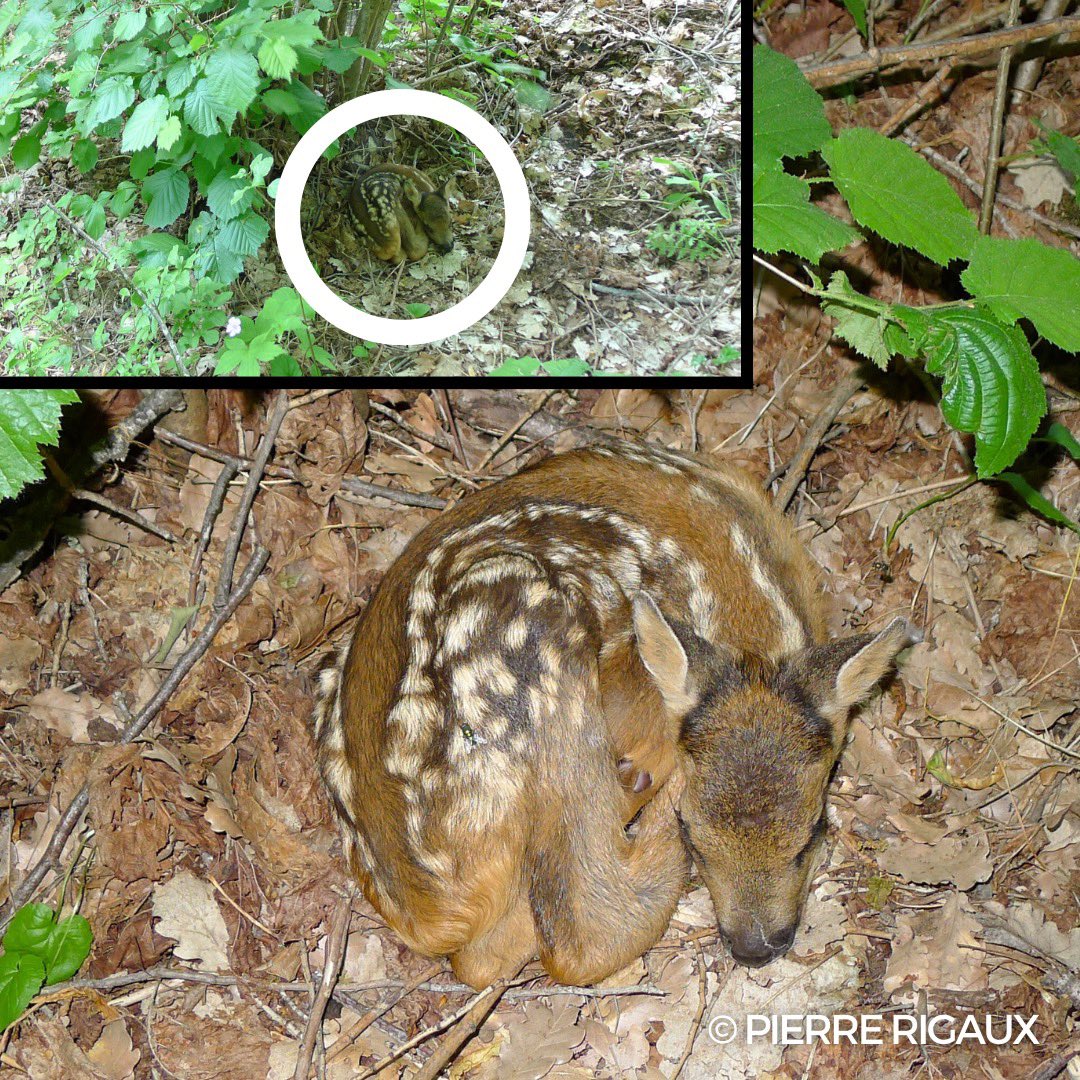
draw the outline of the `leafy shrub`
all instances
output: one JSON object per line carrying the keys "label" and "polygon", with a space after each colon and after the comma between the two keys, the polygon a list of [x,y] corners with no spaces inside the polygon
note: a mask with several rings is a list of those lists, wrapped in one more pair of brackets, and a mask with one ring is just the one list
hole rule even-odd
{"label": "leafy shrub", "polygon": [[842,270],[832,273],[826,285],[812,272],[806,292],[819,298],[825,311],[837,320],[836,333],[883,369],[894,355],[923,359],[927,371],[941,379],[941,410],[955,429],[975,435],[977,475],[985,478],[1006,470],[1027,446],[1046,411],[1046,395],[1028,339],[1017,323],[1023,317],[1047,341],[1069,352],[1080,352],[1080,259],[1031,239],[1012,240],[979,235],[975,221],[947,180],[907,145],[866,128],[850,128],[834,137],[820,98],[791,59],[762,46],[754,47],[754,246],[765,253],[790,252],[816,265],[827,252],[839,250],[860,239],[859,231],[810,203],[810,182],[784,169],[784,160],[820,154],[828,179],[843,196],[856,223],[943,266],[957,259],[968,263],[960,277],[970,299],[919,308],[877,300],[855,290]]}

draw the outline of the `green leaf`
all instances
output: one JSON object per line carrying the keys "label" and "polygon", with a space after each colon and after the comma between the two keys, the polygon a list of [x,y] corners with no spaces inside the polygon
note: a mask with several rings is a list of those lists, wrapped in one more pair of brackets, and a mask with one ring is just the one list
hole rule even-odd
{"label": "green leaf", "polygon": [[133,39],[139,35],[145,27],[147,19],[147,12],[145,8],[135,8],[123,12],[117,19],[113,29],[113,42],[127,41]]}
{"label": "green leaf", "polygon": [[860,306],[852,306],[851,300],[860,301],[864,298],[851,286],[846,274],[840,270],[832,275],[826,290],[832,299],[822,299],[822,310],[838,322],[834,331],[862,355],[873,361],[879,368],[886,369],[893,351],[885,342],[885,333],[890,321],[884,312],[869,311]]}
{"label": "green leaf", "polygon": [[29,390],[0,390],[0,499],[12,497],[26,484],[40,478],[43,474],[42,461],[37,448],[39,444],[58,445],[61,406],[77,400],[76,392],[69,390]]}
{"label": "green leaf", "polygon": [[513,87],[515,98],[519,105],[541,113],[547,112],[553,105],[554,99],[551,93],[539,83],[529,79],[515,80]]}
{"label": "green leaf", "polygon": [[179,218],[187,208],[190,190],[189,180],[181,169],[171,166],[156,172],[146,180],[143,186],[143,193],[148,201],[148,207],[143,221],[148,228],[157,229],[166,228]]}
{"label": "green leaf", "polygon": [[859,32],[864,39],[867,35],[867,29],[866,6],[865,0],[843,0],[844,6],[852,17]]}
{"label": "green leaf", "polygon": [[46,972],[45,985],[52,985],[72,977],[80,968],[90,952],[93,936],[90,924],[83,915],[75,913],[64,919],[56,925],[47,943],[44,956]]}
{"label": "green leaf", "polygon": [[171,65],[166,72],[166,86],[169,96],[175,98],[183,94],[193,82],[195,75],[195,66],[192,60],[185,58],[179,60]]}
{"label": "green leaf", "polygon": [[284,351],[270,361],[269,374],[274,377],[302,377],[303,372],[296,360]]}
{"label": "green leaf", "polygon": [[12,952],[0,957],[0,1031],[12,1024],[23,1012],[42,985],[45,977],[45,968],[41,958],[33,955]]}
{"label": "green leaf", "polygon": [[281,37],[272,37],[264,41],[258,52],[258,61],[264,72],[272,78],[281,79],[289,78],[297,66],[297,54],[294,48]]}
{"label": "green leaf", "polygon": [[1030,484],[1026,478],[1018,473],[1007,471],[997,475],[994,480],[1004,482],[1032,509],[1051,521],[1080,533],[1080,524],[1060,511],[1050,500]]}
{"label": "green leaf", "polygon": [[430,305],[423,303],[406,303],[404,306],[407,313],[412,317],[417,318],[425,316],[430,313],[431,309]]}
{"label": "green leaf", "polygon": [[228,173],[236,168],[230,165],[228,169],[217,173],[212,180],[206,193],[207,203],[211,211],[219,218],[224,221],[232,220],[244,213],[250,208],[254,195],[247,180],[242,177],[232,177]]}
{"label": "green leaf", "polygon": [[831,136],[831,128],[825,116],[823,99],[810,85],[793,60],[762,45],[755,45],[753,52],[753,150],[755,159],[775,159],[801,156],[821,148]]}
{"label": "green leaf", "polygon": [[1064,425],[1058,422],[1054,422],[1049,427],[1044,435],[1035,441],[1051,443],[1062,447],[1075,460],[1080,461],[1080,443]]}
{"label": "green leaf", "polygon": [[103,124],[121,115],[136,100],[131,78],[114,77],[105,80],[96,90],[90,100],[90,104],[84,113],[82,119],[82,129],[85,134],[89,134]]}
{"label": "green leaf", "polygon": [[182,125],[180,119],[175,115],[170,115],[158,134],[156,142],[159,149],[164,152],[170,150],[179,139],[182,133]]}
{"label": "green leaf", "polygon": [[198,135],[213,136],[221,130],[222,118],[208,80],[202,77],[188,92],[184,99],[184,119]]}
{"label": "green leaf", "polygon": [[1070,175],[1075,183],[1080,181],[1080,141],[1066,135],[1053,129],[1047,128],[1037,120],[1035,122],[1046,137],[1047,148],[1064,171]]}
{"label": "green leaf", "polygon": [[2,943],[6,951],[29,952],[41,955],[56,924],[53,910],[47,905],[39,903],[29,903],[20,908],[13,917],[3,937]]}
{"label": "green leaf", "polygon": [[200,608],[196,605],[176,608],[171,609],[170,626],[161,645],[154,655],[151,662],[155,664],[163,663],[177,640],[184,629]]}
{"label": "green leaf", "polygon": [[293,115],[300,111],[300,104],[292,94],[285,90],[273,88],[262,93],[262,100],[268,109],[279,115]]}
{"label": "green leaf", "polygon": [[594,373],[586,361],[575,358],[565,358],[546,362],[541,366],[548,375],[561,378],[586,376]]}
{"label": "green leaf", "polygon": [[213,100],[228,114],[242,112],[253,101],[258,89],[259,76],[257,60],[246,50],[230,47],[214,49],[206,63],[205,74]]}
{"label": "green leaf", "polygon": [[104,207],[95,202],[90,205],[83,217],[83,222],[86,233],[93,239],[97,240],[104,234],[106,226],[106,219]]}
{"label": "green leaf", "polygon": [[93,140],[87,139],[79,139],[73,143],[71,153],[71,161],[81,174],[86,174],[94,168],[98,160],[99,154],[99,148]]}
{"label": "green leaf", "polygon": [[930,313],[930,344],[927,350],[927,371],[943,378],[941,409],[947,421],[960,431],[974,433],[976,441],[976,472],[981,479],[991,476],[1010,466],[1026,447],[1046,410],[1046,397],[1037,365],[1024,334],[1017,328],[1003,325],[979,309],[949,309]]}
{"label": "green leaf", "polygon": [[539,374],[541,365],[537,358],[529,357],[519,357],[505,361],[491,373],[495,376],[534,376]]}
{"label": "green leaf", "polygon": [[29,133],[22,136],[15,141],[11,148],[12,162],[18,170],[27,170],[37,163],[40,158],[41,146],[41,139],[39,135]]}
{"label": "green leaf", "polygon": [[756,248],[767,253],[789,251],[817,264],[825,252],[840,249],[860,238],[859,234],[849,226],[810,204],[810,186],[804,181],[782,171],[777,163],[755,160],[753,198],[753,241]]}
{"label": "green leaf", "polygon": [[957,783],[946,763],[944,756],[939,749],[933,754],[931,758],[927,763],[927,771],[944,785],[950,787],[959,787]]}
{"label": "green leaf", "polygon": [[1066,351],[1080,352],[1080,261],[1065,250],[1049,247],[1034,239],[1012,239],[982,236],[977,239],[969,266],[961,275],[962,282],[971,294],[990,308],[1003,322],[1014,323],[1021,317],[1029,319],[1040,335]]}
{"label": "green leaf", "polygon": [[854,128],[843,132],[821,149],[833,181],[846,200],[856,221],[891,242],[912,248],[939,264],[945,265],[955,258],[968,258],[978,236],[975,221],[945,177],[930,166],[920,155],[905,144],[868,129]]}
{"label": "green leaf", "polygon": [[121,146],[122,151],[128,153],[149,147],[158,136],[168,119],[170,106],[169,99],[163,95],[157,95],[138,104],[125,125]]}

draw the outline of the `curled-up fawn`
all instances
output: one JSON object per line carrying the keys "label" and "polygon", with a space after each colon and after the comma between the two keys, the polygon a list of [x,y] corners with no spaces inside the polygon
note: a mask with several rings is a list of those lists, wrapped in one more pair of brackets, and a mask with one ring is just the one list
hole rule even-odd
{"label": "curled-up fawn", "polygon": [[427,254],[430,241],[441,253],[452,251],[454,241],[445,185],[437,189],[425,173],[409,166],[386,164],[373,167],[362,174],[351,187],[347,200],[348,213],[357,229],[370,239],[376,256],[386,261],[419,260]]}
{"label": "curled-up fawn", "polygon": [[747,475],[725,465],[649,447],[618,444],[559,455],[463,500],[419,533],[385,575],[337,668],[325,672],[315,723],[320,767],[342,827],[348,862],[371,902],[412,948],[429,955],[449,954],[458,977],[480,988],[538,953],[547,972],[564,983],[590,983],[613,973],[652,946],[665,930],[694,860],[711,894],[720,928],[742,964],[763,965],[791,946],[825,819],[825,796],[852,706],[864,699],[916,635],[902,618],[878,632],[829,641],[824,597],[817,574],[791,528]]}

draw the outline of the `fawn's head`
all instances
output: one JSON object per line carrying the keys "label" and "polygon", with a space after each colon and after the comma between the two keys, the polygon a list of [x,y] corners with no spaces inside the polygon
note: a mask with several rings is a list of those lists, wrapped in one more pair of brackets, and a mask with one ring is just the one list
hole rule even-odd
{"label": "fawn's head", "polygon": [[901,618],[881,631],[803,648],[775,663],[731,652],[706,642],[683,625],[668,621],[647,593],[638,593],[632,605],[639,656],[653,679],[669,713],[687,785],[678,809],[684,838],[711,895],[721,933],[729,942],[736,961],[758,967],[784,954],[793,942],[817,849],[826,830],[826,795],[830,779],[844,742],[850,708],[864,700],[891,667],[898,653],[920,636]]}
{"label": "fawn's head", "polygon": [[411,181],[406,181],[404,188],[405,197],[415,212],[427,236],[439,251],[445,254],[453,250],[454,240],[445,183],[434,191],[422,191]]}

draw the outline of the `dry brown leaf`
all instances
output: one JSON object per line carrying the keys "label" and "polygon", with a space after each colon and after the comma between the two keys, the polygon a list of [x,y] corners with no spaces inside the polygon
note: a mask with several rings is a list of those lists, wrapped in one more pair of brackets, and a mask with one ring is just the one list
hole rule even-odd
{"label": "dry brown leaf", "polygon": [[228,952],[229,934],[211,885],[187,870],[179,870],[167,881],[155,886],[152,903],[153,914],[159,920],[155,928],[158,934],[175,940],[174,954],[179,958],[193,961],[206,970],[221,972],[229,970]]}
{"label": "dry brown leaf", "polygon": [[508,1042],[500,1058],[500,1076],[510,1080],[540,1080],[556,1065],[570,1061],[576,1048],[581,1045],[585,1034],[584,1029],[579,1023],[580,1005],[561,995],[548,1003],[538,1000],[526,1002],[521,1014],[508,1017],[506,1023]]}
{"label": "dry brown leaf", "polygon": [[883,982],[886,992],[895,993],[909,981],[914,988],[965,991],[983,989],[987,983],[987,971],[983,964],[982,953],[975,935],[981,929],[965,897],[955,891],[948,894],[941,908],[899,917]]}
{"label": "dry brown leaf", "polygon": [[127,1080],[134,1076],[136,1067],[141,1057],[141,1051],[134,1048],[125,1020],[118,1019],[106,1024],[97,1042],[87,1053],[87,1057],[101,1075],[111,1080]]}
{"label": "dry brown leaf", "polygon": [[75,1043],[64,1024],[57,1018],[36,1015],[19,1027],[19,1038],[8,1047],[7,1052],[31,1080],[114,1080],[109,1074],[98,1069]]}
{"label": "dry brown leaf", "polygon": [[0,635],[0,692],[11,695],[29,687],[31,670],[40,662],[44,650],[38,642],[29,637]]}
{"label": "dry brown leaf", "polygon": [[878,862],[885,872],[901,877],[904,881],[931,884],[952,883],[965,892],[980,882],[988,880],[993,871],[993,863],[989,856],[989,844],[984,832],[975,836],[961,837],[945,837],[929,845],[902,838],[878,854]]}

